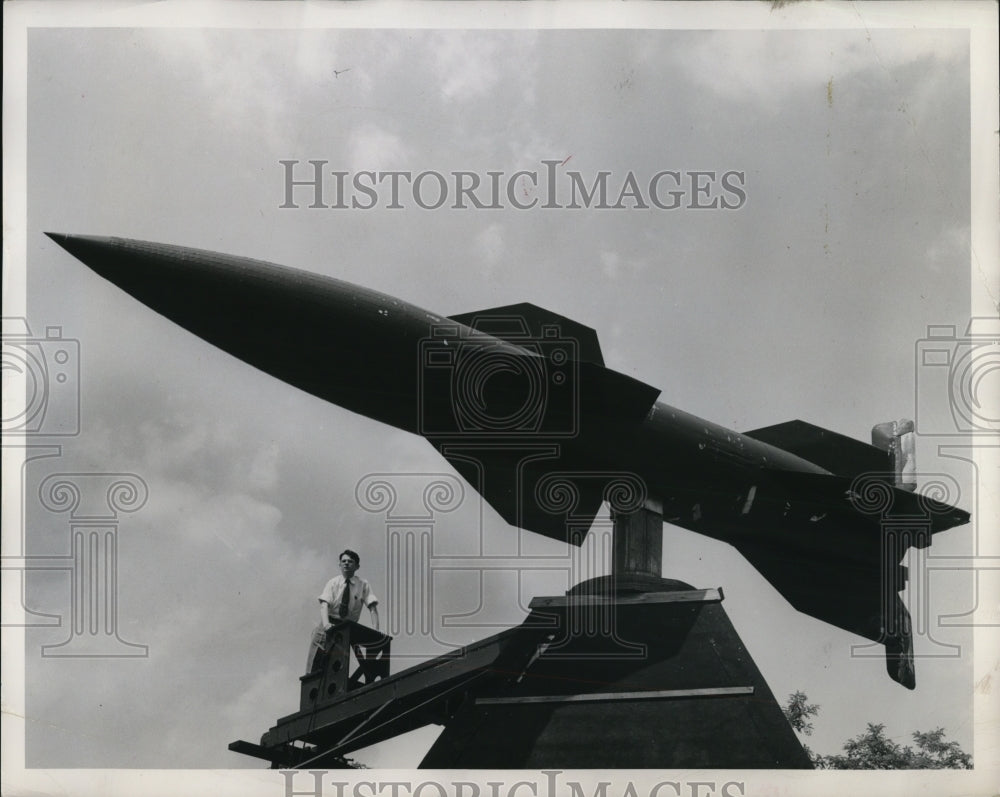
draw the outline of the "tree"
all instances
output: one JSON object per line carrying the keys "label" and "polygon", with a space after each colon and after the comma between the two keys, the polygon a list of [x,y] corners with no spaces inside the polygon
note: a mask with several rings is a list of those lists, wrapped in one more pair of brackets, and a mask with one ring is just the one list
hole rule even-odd
{"label": "tree", "polygon": [[972,757],[962,750],[956,741],[944,741],[944,728],[938,728],[928,732],[913,732],[912,737],[916,745],[916,750],[909,746],[901,746],[887,737],[883,725],[869,723],[865,732],[845,743],[844,755],[822,756],[815,762],[819,768],[842,769],[972,769]]}
{"label": "tree", "polygon": [[913,737],[918,749],[914,757],[914,768],[924,769],[939,768],[972,769],[972,757],[961,749],[956,741],[944,742],[944,728],[938,728],[925,733],[914,732]]}
{"label": "tree", "polygon": [[[972,769],[972,757],[963,751],[956,741],[946,741],[944,729],[939,728],[926,732],[914,732],[912,736],[916,749],[898,744],[887,736],[884,724],[868,723],[865,731],[844,743],[843,754],[826,756],[814,754],[807,746],[806,751],[815,766],[821,769]],[[806,718],[819,715],[819,705],[809,703],[804,692],[798,691],[789,696],[784,713],[793,729],[805,735],[811,735],[814,726]]]}
{"label": "tree", "polygon": [[881,724],[868,723],[866,731],[846,742],[843,747],[844,755],[819,756],[815,763],[818,768],[829,769],[907,769],[912,767],[905,766],[905,756],[899,745],[894,742],[885,735],[885,727]]}
{"label": "tree", "polygon": [[794,730],[805,735],[811,735],[814,725],[806,719],[818,715],[819,709],[819,704],[809,704],[805,692],[797,691],[789,696],[787,705],[782,711]]}

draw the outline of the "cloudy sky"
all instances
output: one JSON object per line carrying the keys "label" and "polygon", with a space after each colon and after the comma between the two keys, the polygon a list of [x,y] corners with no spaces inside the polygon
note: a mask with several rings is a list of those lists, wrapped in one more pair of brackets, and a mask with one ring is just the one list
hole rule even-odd
{"label": "cloudy sky", "polygon": [[[225,749],[234,738],[255,741],[277,718],[293,712],[318,593],[345,545],[362,552],[362,573],[383,596],[387,590],[385,517],[359,507],[355,487],[370,473],[390,474],[401,487],[452,469],[424,441],[332,406],[255,371],[161,318],[91,272],[41,235],[44,231],[123,236],[261,258],[365,285],[446,315],[528,300],[597,329],[608,366],[662,389],[661,400],[731,428],[746,430],[798,418],[866,441],[872,424],[924,411],[927,430],[954,430],[944,399],[916,400],[920,390],[943,390],[914,359],[929,324],[965,327],[970,313],[970,61],[968,32],[960,29],[730,30],[384,30],[380,29],[32,28],[27,35],[27,317],[34,333],[56,324],[80,345],[81,434],[61,440],[62,456],[37,461],[26,474],[27,554],[57,557],[69,552],[68,519],[32,499],[50,473],[133,472],[149,486],[146,506],[120,518],[117,618],[121,639],[148,646],[148,657],[113,659],[43,658],[40,647],[65,640],[68,628],[30,628],[26,635],[26,760],[30,767],[238,768],[259,764]],[[664,574],[703,587],[724,586],[729,615],[779,699],[798,688],[823,707],[809,746],[828,754],[870,722],[883,722],[894,739],[941,726],[968,751],[973,746],[971,633],[938,619],[974,609],[971,581],[960,573],[934,573],[928,590],[927,632],[917,638],[917,689],[911,693],[887,679],[882,658],[850,655],[860,639],[796,613],[730,546],[665,526]],[[630,171],[642,182],[661,170],[742,173],[746,199],[738,209],[419,209],[317,209],[299,189],[299,209],[284,208],[283,160],[321,159],[340,171],[543,171],[542,160],[558,160],[590,181],[603,170],[617,187]],[[523,573],[432,572],[434,639],[401,632],[396,649],[414,662],[519,622],[531,596],[564,592],[568,575],[527,564]],[[465,553],[472,541],[494,551],[566,557],[566,546],[515,533],[468,489],[460,508],[434,520],[435,553]],[[69,611],[69,575],[55,570],[30,577],[26,602],[35,611],[63,616]],[[919,468],[955,479],[963,508],[975,511],[972,467],[938,456],[936,438],[919,441]],[[434,729],[356,755],[371,766],[414,766],[434,736]],[[960,557],[973,551],[974,526],[937,536],[933,553]],[[315,367],[335,370],[341,341],[330,341],[329,358]],[[295,329],[273,329],[294,348]],[[445,625],[445,615],[467,615],[467,623]]]}

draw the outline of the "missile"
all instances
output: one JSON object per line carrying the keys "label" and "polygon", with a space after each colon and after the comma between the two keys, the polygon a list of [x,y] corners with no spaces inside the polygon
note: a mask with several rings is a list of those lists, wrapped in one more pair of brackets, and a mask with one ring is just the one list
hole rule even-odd
{"label": "missile", "polygon": [[[47,233],[48,237],[99,275],[158,313],[246,363],[311,394],[359,414],[426,438],[510,525],[579,545],[605,500],[615,506],[655,505],[667,522],[732,544],[800,611],[886,646],[888,674],[909,689],[914,686],[908,613],[898,595],[907,577],[899,562],[908,547],[926,548],[934,534],[970,521],[967,511],[902,488],[893,454],[903,447],[898,439],[874,446],[798,420],[740,434],[659,401],[659,389],[606,367],[594,329],[528,302],[447,317],[347,282],[262,261],[170,245],[115,238]],[[891,518],[909,518],[908,532],[900,533]]]}

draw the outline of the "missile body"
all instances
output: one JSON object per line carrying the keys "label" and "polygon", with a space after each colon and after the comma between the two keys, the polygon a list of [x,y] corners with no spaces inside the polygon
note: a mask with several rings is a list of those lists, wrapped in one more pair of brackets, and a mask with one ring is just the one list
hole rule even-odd
{"label": "missile body", "polygon": [[[659,390],[605,367],[595,333],[579,323],[529,304],[447,317],[347,282],[250,259],[142,241],[49,233],[49,237],[96,272],[160,314],[243,361],[309,393],[370,418],[426,437],[508,522],[516,526],[580,544],[582,519],[593,518],[608,495],[621,487],[657,504],[668,522],[734,544],[798,609],[871,639],[886,642],[885,585],[901,588],[905,578],[896,566],[907,546],[926,547],[932,534],[970,520],[963,510],[895,488],[887,474],[893,471],[885,451],[797,421],[742,435],[658,401]],[[882,526],[887,512],[924,518],[924,534],[889,541]]]}
{"label": "missile body", "polygon": [[[387,295],[346,282],[261,261],[166,245],[120,239],[50,234],[52,238],[91,269],[165,317],[247,363],[309,393],[367,417],[428,437],[433,443],[476,449],[501,445],[517,453],[547,443],[560,448],[559,460],[588,471],[636,473],[645,481],[647,491],[665,501],[672,493],[701,492],[709,479],[719,492],[744,493],[767,469],[824,475],[826,469],[791,453],[655,401],[658,391],[593,362],[569,358],[583,347],[567,347],[561,387],[538,380],[558,371],[541,337],[519,345]],[[463,369],[463,358],[474,362]]]}

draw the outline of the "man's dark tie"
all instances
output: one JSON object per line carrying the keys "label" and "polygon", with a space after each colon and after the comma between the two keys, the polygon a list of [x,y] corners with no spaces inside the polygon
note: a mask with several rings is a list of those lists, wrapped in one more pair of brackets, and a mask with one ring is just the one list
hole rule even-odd
{"label": "man's dark tie", "polygon": [[343,619],[347,618],[349,610],[350,594],[350,581],[345,581],[344,589],[343,590],[339,608],[339,617]]}

